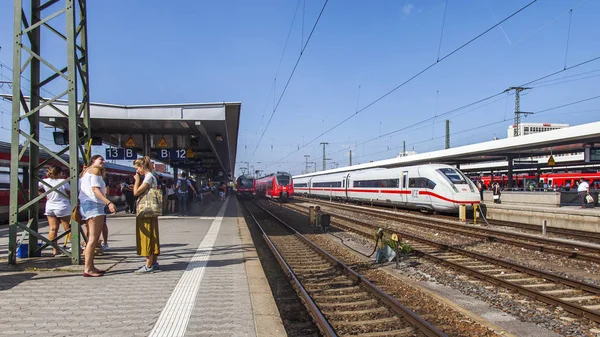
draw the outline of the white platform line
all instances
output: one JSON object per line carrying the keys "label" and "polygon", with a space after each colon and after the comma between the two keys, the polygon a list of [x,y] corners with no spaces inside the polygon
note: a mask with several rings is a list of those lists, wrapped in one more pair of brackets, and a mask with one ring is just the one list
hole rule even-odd
{"label": "white platform line", "polygon": [[198,247],[196,252],[189,262],[187,267],[162,311],[149,336],[153,337],[180,336],[184,336],[191,315],[204,273],[220,228],[229,198],[227,198],[221,207],[217,216],[212,223],[204,238]]}

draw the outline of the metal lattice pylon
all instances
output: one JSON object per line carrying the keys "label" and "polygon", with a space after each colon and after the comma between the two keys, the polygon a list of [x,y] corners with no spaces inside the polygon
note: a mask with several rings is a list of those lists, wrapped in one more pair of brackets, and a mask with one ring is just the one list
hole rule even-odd
{"label": "metal lattice pylon", "polygon": [[[78,203],[78,173],[79,155],[84,153],[83,144],[87,144],[89,149],[90,130],[89,117],[89,96],[86,0],[67,0],[63,1],[51,0],[14,0],[14,30],[13,84],[10,180],[9,249],[8,260],[9,264],[16,264],[17,236],[18,229],[26,231],[29,235],[29,256],[33,256],[39,249],[37,243],[40,239],[44,246],[50,244],[60,249],[56,243],[38,233],[38,203],[49,193],[58,189],[61,184],[38,196],[39,170],[50,161],[57,162],[69,168],[70,197],[72,208]],[[53,109],[68,119],[68,141],[70,145],[56,153],[40,143],[40,112],[42,108]],[[72,221],[72,264],[81,264],[80,239],[80,227]],[[66,66],[57,66],[41,52],[46,48],[58,50],[63,46],[66,51]],[[19,163],[29,149],[29,167],[23,166],[23,177],[28,186],[23,186],[19,180]],[[65,112],[53,103],[68,95],[68,107]],[[64,88],[59,94],[42,97],[40,91],[51,92],[45,88],[51,84],[53,90]],[[23,78],[29,71],[29,98],[24,93]],[[42,162],[38,161],[40,150],[47,153],[50,157]],[[27,215],[27,224],[19,223],[19,215]],[[22,130],[21,121],[29,121],[29,130]],[[60,157],[68,151],[69,161]],[[19,146],[20,140],[26,141],[20,150]],[[63,24],[66,20],[66,26],[64,30],[57,23]],[[67,44],[55,43],[57,39]],[[43,79],[42,74],[51,74]],[[43,30],[44,41],[40,38]],[[19,205],[19,194],[22,199]],[[55,39],[50,41],[49,36]]]}

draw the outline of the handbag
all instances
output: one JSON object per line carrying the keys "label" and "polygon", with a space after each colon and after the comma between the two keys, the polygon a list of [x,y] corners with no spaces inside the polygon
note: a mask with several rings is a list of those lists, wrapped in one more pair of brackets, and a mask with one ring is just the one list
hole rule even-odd
{"label": "handbag", "polygon": [[594,198],[589,194],[587,194],[585,199],[587,203],[594,203]]}
{"label": "handbag", "polygon": [[500,195],[493,195],[493,199],[496,200],[498,200],[500,197]]}
{"label": "handbag", "polygon": [[157,217],[162,215],[162,210],[163,200],[162,191],[159,189],[152,186],[156,186],[153,184],[146,192],[144,195],[139,198],[137,202],[137,216],[145,218],[153,217]]}
{"label": "handbag", "polygon": [[78,202],[76,206],[74,208],[71,215],[71,219],[79,224],[81,224],[85,221],[82,220],[82,217],[80,209],[80,203]]}

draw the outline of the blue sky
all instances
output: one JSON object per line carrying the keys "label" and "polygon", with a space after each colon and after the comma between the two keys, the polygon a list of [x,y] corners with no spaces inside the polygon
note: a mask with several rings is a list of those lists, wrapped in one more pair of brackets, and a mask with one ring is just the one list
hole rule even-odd
{"label": "blue sky", "polygon": [[[444,115],[454,109],[562,69],[570,66],[600,56],[600,0],[540,0],[496,28],[437,64],[410,82],[359,113],[355,113],[396,87],[449,53],[530,2],[525,0],[450,0],[446,8],[443,0],[401,1],[329,1],[314,31],[268,128],[264,129],[325,1],[179,1],[175,2],[102,0],[88,2],[91,98],[95,102],[122,104],[141,104],[242,101],[236,172],[249,160],[251,168],[268,171],[285,170],[297,175],[305,166],[305,155],[322,167],[322,142],[328,142],[328,167],[348,165],[349,149],[353,151],[353,163],[397,157],[405,140],[407,149],[420,153],[444,148],[445,119],[451,120],[451,147],[505,137],[514,115],[514,95],[501,95],[475,106]],[[547,79],[556,81],[535,83],[521,96],[521,110],[535,112],[600,95],[600,59]],[[581,124],[600,120],[600,98],[529,116],[524,121]],[[0,2],[0,64],[12,66],[13,3],[6,0]],[[0,101],[1,129],[8,130],[10,105]],[[47,43],[47,54],[59,58],[65,51],[52,49]],[[353,115],[351,119],[319,138],[320,134]],[[369,142],[363,142],[397,130],[401,131]],[[0,76],[12,76],[3,65]],[[9,133],[2,131],[0,140],[8,140]],[[440,49],[440,39],[445,9],[446,15]],[[284,46],[291,26],[291,31],[285,53]],[[0,92],[7,93],[5,84]]]}

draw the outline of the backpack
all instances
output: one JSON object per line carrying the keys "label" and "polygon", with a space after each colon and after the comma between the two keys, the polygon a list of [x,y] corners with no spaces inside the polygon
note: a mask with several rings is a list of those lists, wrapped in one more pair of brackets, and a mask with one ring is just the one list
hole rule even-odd
{"label": "backpack", "polygon": [[179,182],[179,186],[177,190],[180,193],[187,193],[188,189],[188,180],[186,179],[180,179]]}

